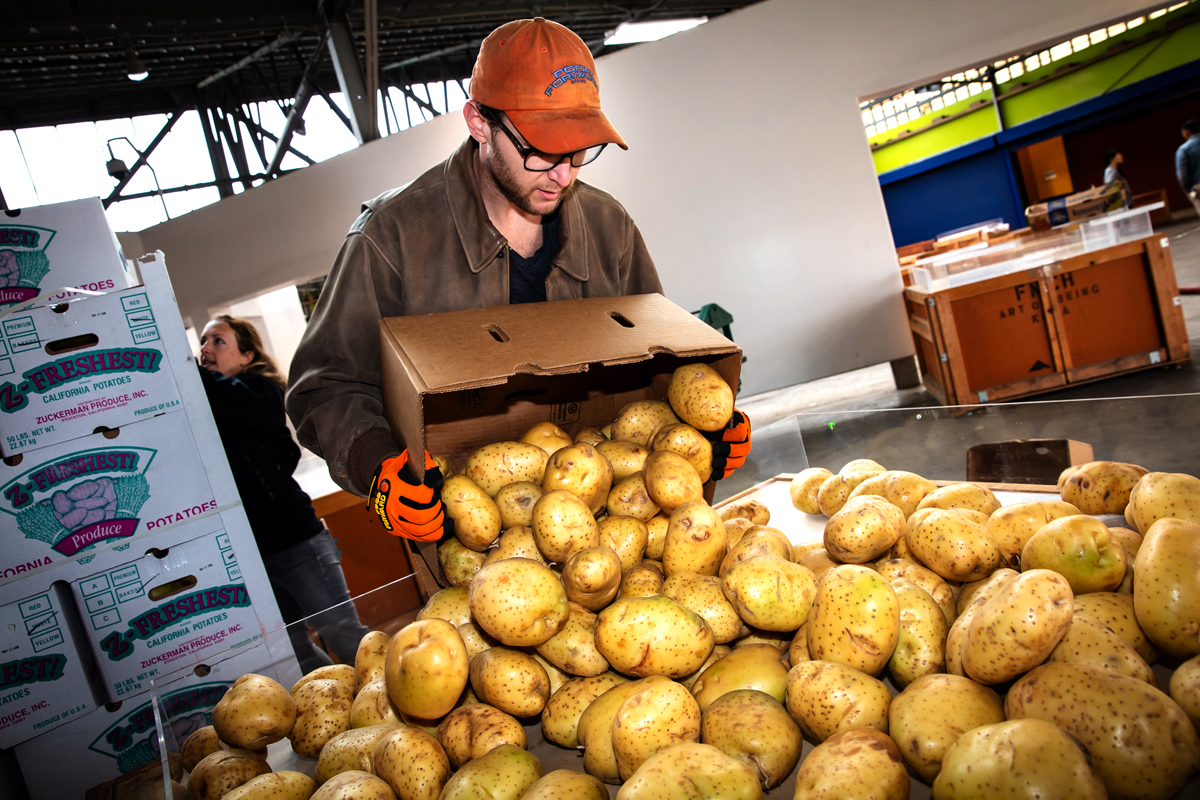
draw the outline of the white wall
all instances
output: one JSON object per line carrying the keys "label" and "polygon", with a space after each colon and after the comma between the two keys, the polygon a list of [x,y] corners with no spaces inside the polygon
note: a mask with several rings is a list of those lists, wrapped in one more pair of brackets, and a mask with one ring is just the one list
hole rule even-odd
{"label": "white wall", "polygon": [[[750,394],[905,356],[912,352],[889,228],[861,121],[857,100],[897,87],[938,78],[959,68],[1052,41],[1127,16],[1142,6],[1135,0],[1014,0],[1000,7],[959,0],[870,1],[865,0],[767,0],[682,34],[606,57],[598,67],[606,112],[632,147],[627,153],[612,148],[582,176],[618,196],[639,223],[659,269],[668,297],[690,310],[717,301],[735,316],[734,337],[747,353],[743,391]],[[445,156],[466,134],[460,117],[451,114],[142,232],[144,247],[164,250],[183,312],[200,322],[210,308],[326,273],[362,200],[412,179]]]}

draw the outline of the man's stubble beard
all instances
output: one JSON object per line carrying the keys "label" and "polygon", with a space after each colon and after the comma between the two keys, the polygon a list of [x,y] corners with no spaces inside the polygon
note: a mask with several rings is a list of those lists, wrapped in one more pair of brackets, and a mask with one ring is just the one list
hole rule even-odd
{"label": "man's stubble beard", "polygon": [[530,196],[536,189],[532,188],[525,194],[521,194],[521,188],[513,171],[498,155],[494,148],[489,148],[487,156],[483,163],[491,181],[506,199],[523,212],[537,216],[544,216],[554,213],[561,204],[566,190],[562,189],[554,203],[553,207],[547,210],[540,210],[534,207]]}

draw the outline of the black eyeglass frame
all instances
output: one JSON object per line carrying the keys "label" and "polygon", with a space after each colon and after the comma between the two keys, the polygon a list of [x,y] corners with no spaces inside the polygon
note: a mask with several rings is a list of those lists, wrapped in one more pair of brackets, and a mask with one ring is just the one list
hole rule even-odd
{"label": "black eyeglass frame", "polygon": [[[523,146],[514,134],[500,118],[497,111],[481,104],[477,104],[477,108],[481,116],[501,129],[507,136],[522,159],[524,167],[527,171],[536,172],[547,172],[553,170],[565,160],[569,160],[572,167],[579,168],[595,161],[607,146],[608,142],[565,154],[549,154],[531,147]],[[532,156],[539,156],[549,161],[553,161],[552,165],[543,169],[530,167],[528,161]],[[581,161],[576,163],[577,156]]]}

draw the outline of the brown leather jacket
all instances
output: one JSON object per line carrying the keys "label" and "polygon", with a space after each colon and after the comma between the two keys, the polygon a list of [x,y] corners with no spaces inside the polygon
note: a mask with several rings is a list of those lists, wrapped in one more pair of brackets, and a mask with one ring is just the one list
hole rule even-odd
{"label": "brown leather jacket", "polygon": [[[291,366],[286,405],[301,444],[325,459],[334,480],[348,491],[365,496],[378,463],[401,452],[383,417],[378,324],[384,318],[508,304],[509,298],[509,246],[488,217],[477,185],[477,143],[469,137],[449,158],[407,186],[386,193],[366,203],[343,244]],[[575,180],[560,206],[560,248],[546,282],[548,300],[661,293],[661,283],[639,231],[623,207],[607,193]]]}

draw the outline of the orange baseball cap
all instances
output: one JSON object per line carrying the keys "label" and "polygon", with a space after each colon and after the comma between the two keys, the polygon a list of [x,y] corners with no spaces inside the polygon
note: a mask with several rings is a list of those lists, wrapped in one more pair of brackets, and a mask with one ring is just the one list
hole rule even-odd
{"label": "orange baseball cap", "polygon": [[471,98],[488,107],[504,112],[532,147],[547,153],[570,153],[603,143],[615,143],[625,150],[629,148],[601,110],[598,81],[592,55],[581,39],[566,27],[542,18],[512,21],[494,30],[484,41],[473,70],[470,87]]}

